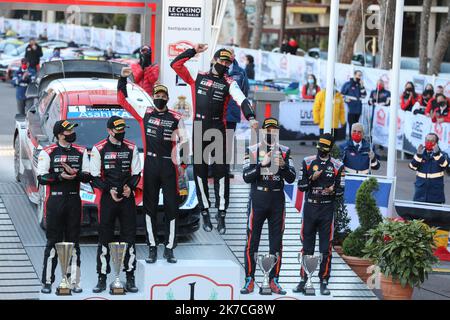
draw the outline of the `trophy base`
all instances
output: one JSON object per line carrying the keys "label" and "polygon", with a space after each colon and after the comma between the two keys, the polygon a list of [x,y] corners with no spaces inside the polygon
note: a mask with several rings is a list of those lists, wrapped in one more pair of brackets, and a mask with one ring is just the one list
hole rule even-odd
{"label": "trophy base", "polygon": [[272,291],[270,287],[265,288],[261,287],[259,290],[259,294],[262,295],[272,295]]}
{"label": "trophy base", "polygon": [[68,296],[72,295],[71,290],[70,288],[59,288],[59,286],[56,290],[56,295],[61,296]]}
{"label": "trophy base", "polygon": [[304,291],[304,295],[307,296],[315,296],[316,294],[315,289],[313,288],[305,288]]}
{"label": "trophy base", "polygon": [[123,288],[110,288],[110,294],[113,295],[125,295],[126,293],[125,294],[125,289]]}

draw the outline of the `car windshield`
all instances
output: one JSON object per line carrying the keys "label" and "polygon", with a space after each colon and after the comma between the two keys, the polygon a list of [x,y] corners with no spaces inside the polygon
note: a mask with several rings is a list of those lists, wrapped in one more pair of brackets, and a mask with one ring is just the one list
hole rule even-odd
{"label": "car windshield", "polygon": [[[143,146],[139,122],[133,118],[125,111],[117,109],[101,109],[96,108],[94,113],[93,109],[89,109],[85,112],[80,112],[77,114],[69,111],[67,119],[79,124],[76,129],[77,139],[77,144],[84,146],[90,149],[97,143],[107,137],[107,131],[106,127],[108,118],[117,112],[126,120],[126,123],[129,128],[126,129],[126,139],[131,141],[136,144],[141,151],[143,150]],[[98,117],[100,111],[101,112],[109,115],[106,117]]]}

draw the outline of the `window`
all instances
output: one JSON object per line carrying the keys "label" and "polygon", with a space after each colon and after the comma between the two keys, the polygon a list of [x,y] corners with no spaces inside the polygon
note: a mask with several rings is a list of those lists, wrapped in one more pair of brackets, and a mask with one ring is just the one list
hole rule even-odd
{"label": "window", "polygon": [[61,116],[60,105],[60,98],[56,97],[48,109],[47,112],[44,117],[44,130],[47,136],[51,139],[53,136],[53,128],[56,121],[60,120]]}
{"label": "window", "polygon": [[38,106],[38,110],[39,114],[41,117],[46,113],[47,109],[47,108],[50,104],[55,96],[53,89],[49,89],[48,91],[44,92],[43,96],[39,99]]}

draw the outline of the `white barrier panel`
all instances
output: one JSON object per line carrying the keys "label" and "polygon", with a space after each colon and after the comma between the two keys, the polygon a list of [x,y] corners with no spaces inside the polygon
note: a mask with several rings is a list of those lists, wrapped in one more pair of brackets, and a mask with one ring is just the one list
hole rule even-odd
{"label": "white barrier panel", "polygon": [[[372,134],[373,143],[377,145],[381,145],[388,148],[389,124],[390,118],[389,107],[387,107],[376,105],[374,112],[374,116]],[[402,150],[403,146],[404,126],[404,120],[405,112],[399,109],[397,120],[397,150]]]}
{"label": "white barrier panel", "polygon": [[313,115],[313,101],[289,102],[288,101],[280,103],[279,120],[284,129],[293,133],[296,135],[296,139],[300,139],[304,138],[308,136],[319,136],[319,129],[318,125],[314,124]]}
{"label": "white barrier panel", "polygon": [[141,47],[141,34],[134,32],[121,31],[113,29],[99,28],[82,26],[71,24],[49,23],[45,22],[14,19],[9,19],[0,17],[0,31],[4,32],[10,29],[22,36],[37,37],[41,34],[47,34],[48,40],[58,40],[69,41],[73,40],[79,44],[86,44],[91,46],[95,46],[103,50],[110,46],[117,52],[122,53],[131,53],[137,48]]}
{"label": "white barrier panel", "polygon": [[139,262],[138,268],[144,268],[144,283],[142,289],[146,296],[146,300],[238,300],[240,292],[240,266],[233,262],[228,260],[179,260],[177,264],[169,264],[164,261],[159,261],[154,264],[147,264],[144,262]]}

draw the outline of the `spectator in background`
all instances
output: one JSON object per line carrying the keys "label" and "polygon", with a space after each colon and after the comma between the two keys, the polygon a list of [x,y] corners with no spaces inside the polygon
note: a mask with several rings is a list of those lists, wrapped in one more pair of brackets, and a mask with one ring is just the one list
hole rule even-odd
{"label": "spectator in background", "polygon": [[422,98],[420,102],[421,103],[416,103],[412,110],[413,114],[426,114],[426,110],[428,105],[433,98],[434,100],[434,89],[432,85],[431,84],[427,84],[424,89],[422,94]]}
{"label": "spectator in background", "polygon": [[292,55],[296,55],[297,53],[298,47],[299,49],[298,43],[294,38],[290,38],[289,42],[288,43],[288,53],[290,53]]}
{"label": "spectator in background", "polygon": [[80,46],[73,40],[72,40],[68,43],[68,47],[71,48],[77,48]]}
{"label": "spectator in background", "polygon": [[438,144],[439,140],[438,135],[431,133],[426,136],[425,147],[422,145],[418,146],[417,152],[409,165],[410,169],[416,171],[415,193],[413,201],[430,203],[443,204],[445,203],[444,183],[444,173],[448,165],[448,157],[446,153],[441,152]]}
{"label": "spectator in background", "polygon": [[450,123],[450,110],[449,103],[445,96],[442,94],[438,94],[436,97],[436,103],[437,105],[435,109],[433,109],[431,118],[432,118],[433,123],[444,123],[442,122]]}
{"label": "spectator in background", "polygon": [[303,86],[302,91],[302,98],[305,99],[310,100],[314,100],[317,94],[321,90],[317,83],[317,79],[316,78],[313,74],[309,74],[308,77],[307,82],[308,83]]}
{"label": "spectator in background", "polygon": [[152,62],[152,51],[150,47],[144,44],[139,51],[139,63],[134,64],[130,65],[133,71],[133,76],[136,84],[143,88],[150,96],[153,96],[153,88],[159,77],[159,71],[160,73],[159,65],[155,63],[154,65]]}
{"label": "spectator in background", "polygon": [[351,138],[340,146],[341,158],[344,164],[345,170],[347,173],[360,174],[370,174],[372,170],[378,170],[380,167],[379,155],[376,155],[370,144],[364,138],[364,129],[361,123],[355,123],[352,127],[352,133]]}
{"label": "spectator in background", "polygon": [[366,98],[367,94],[362,78],[363,74],[359,69],[354,72],[354,78],[352,78],[347,82],[343,86],[341,92],[344,97],[349,109],[348,114],[349,138],[351,135],[351,128],[353,124],[359,122],[360,117],[362,112],[362,99]]}
{"label": "spectator in background", "polygon": [[25,50],[25,57],[29,63],[29,67],[30,69],[34,69],[35,71],[39,71],[40,67],[40,59],[43,55],[42,49],[37,43],[35,39],[36,38],[31,38]]}
{"label": "spectator in background", "polygon": [[60,53],[60,48],[55,48],[53,51],[52,56],[48,58],[47,62],[48,61],[57,61],[62,60]]}
{"label": "spectator in background", "polygon": [[107,61],[117,58],[119,58],[119,57],[113,49],[111,45],[109,45],[104,52],[103,58]]}
{"label": "spectator in background", "polygon": [[[313,107],[313,119],[315,124],[319,125],[321,135],[324,131],[325,110],[326,90],[321,90],[316,96]],[[333,120],[332,124],[334,129],[339,129],[339,123],[344,127],[346,123],[345,120],[345,111],[344,100],[341,94],[335,89],[335,95],[334,97],[333,112],[332,118]],[[333,130],[333,136],[336,136],[336,132]]]}
{"label": "spectator in background", "polygon": [[285,40],[284,38],[280,49],[280,53],[281,53],[285,54],[290,53],[289,44],[288,45],[288,40],[286,37]]}
{"label": "spectator in background", "polygon": [[21,66],[15,73],[12,80],[13,84],[16,88],[16,98],[17,104],[18,114],[25,115],[26,98],[25,94],[28,86],[35,78],[35,70],[29,68],[29,62],[23,57],[21,61]]}
{"label": "spectator in background", "polygon": [[444,94],[444,87],[441,85],[439,85],[436,87],[435,96],[438,94]]}
{"label": "spectator in background", "polygon": [[[227,106],[226,118],[227,128],[231,131],[227,131],[227,167],[229,173],[230,167],[231,156],[233,153],[234,135],[237,125],[241,120],[241,109],[233,99],[230,99]],[[227,48],[232,54],[233,62],[229,69],[228,74],[235,80],[239,87],[246,97],[248,96],[249,88],[249,82],[246,73],[244,69],[240,67],[235,57],[235,53],[233,48]],[[219,56],[219,52],[218,51],[214,57],[214,63],[218,60]],[[230,178],[234,177],[230,173]]]}
{"label": "spectator in background", "polygon": [[417,94],[415,91],[415,87],[413,83],[414,82],[407,82],[405,86],[405,90],[401,96],[401,106],[402,110],[407,111],[412,111],[413,108],[416,103],[422,104],[422,99],[421,95]]}
{"label": "spectator in background", "polygon": [[246,55],[246,59],[245,63],[246,67],[245,66],[245,71],[247,75],[247,78],[251,80],[255,80],[255,70],[254,57],[251,55]]}
{"label": "spectator in background", "polygon": [[377,105],[384,106],[390,106],[391,100],[391,92],[385,89],[384,81],[381,78],[377,83],[377,88],[370,93],[369,101],[369,105],[373,106]]}
{"label": "spectator in background", "polygon": [[[433,98],[430,99],[427,104],[425,111],[425,115],[431,117],[429,118],[433,118],[433,115],[430,113],[439,107],[436,99],[438,95],[443,95],[444,89],[443,87],[439,85],[439,86],[436,87],[436,91]],[[450,106],[450,99],[447,98],[448,103]]]}

